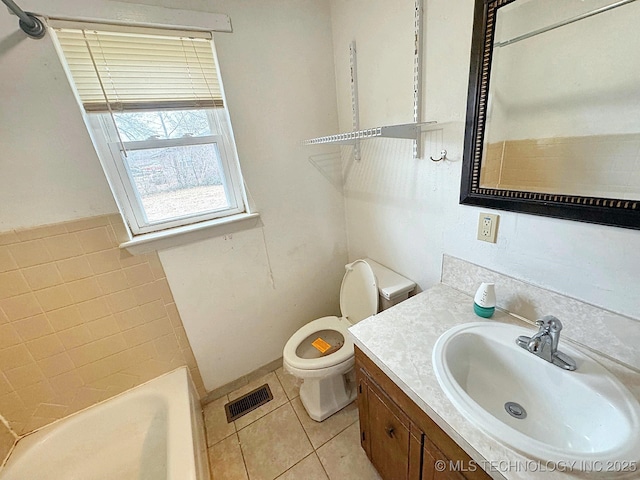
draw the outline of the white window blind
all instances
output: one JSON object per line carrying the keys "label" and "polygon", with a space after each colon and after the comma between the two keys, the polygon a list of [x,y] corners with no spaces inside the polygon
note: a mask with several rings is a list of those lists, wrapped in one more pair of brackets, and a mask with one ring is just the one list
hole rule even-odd
{"label": "white window blind", "polygon": [[56,28],[56,33],[81,100],[87,112],[130,111],[169,109],[190,109],[224,107],[219,78],[213,54],[211,39],[107,31],[84,28]]}

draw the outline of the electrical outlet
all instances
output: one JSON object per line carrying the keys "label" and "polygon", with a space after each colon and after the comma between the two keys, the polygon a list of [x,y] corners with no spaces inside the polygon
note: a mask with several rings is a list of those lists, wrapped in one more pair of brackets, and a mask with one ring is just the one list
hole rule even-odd
{"label": "electrical outlet", "polygon": [[499,215],[493,214],[484,213],[480,213],[479,220],[477,238],[479,240],[488,242],[492,243],[496,243],[497,230],[498,224]]}

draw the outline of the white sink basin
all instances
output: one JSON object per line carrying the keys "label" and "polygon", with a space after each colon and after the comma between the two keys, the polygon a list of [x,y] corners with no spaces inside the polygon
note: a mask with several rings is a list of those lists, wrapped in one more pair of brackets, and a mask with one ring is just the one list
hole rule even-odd
{"label": "white sink basin", "polygon": [[[574,469],[586,469],[595,462],[637,462],[627,468],[640,468],[640,405],[628,390],[600,364],[561,340],[558,348],[577,362],[577,370],[572,372],[561,369],[518,346],[515,341],[519,335],[532,336],[535,331],[511,325],[487,322],[462,324],[445,332],[436,342],[433,353],[433,365],[438,381],[450,400],[465,417],[495,439],[524,454],[544,461],[575,462]],[[526,410],[526,418],[513,418],[504,407],[507,402],[515,402]],[[625,465],[621,463],[614,468],[619,471]]]}

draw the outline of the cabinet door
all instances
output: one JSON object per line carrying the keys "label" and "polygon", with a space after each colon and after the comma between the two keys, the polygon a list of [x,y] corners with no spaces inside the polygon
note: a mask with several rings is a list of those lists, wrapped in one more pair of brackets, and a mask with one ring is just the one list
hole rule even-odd
{"label": "cabinet door", "polygon": [[465,477],[459,472],[454,470],[457,464],[446,457],[425,437],[424,439],[422,473],[422,480],[465,480]]}
{"label": "cabinet door", "polygon": [[361,370],[357,367],[356,372],[356,379],[358,387],[357,399],[359,415],[360,437],[361,446],[365,452],[368,458],[371,458],[370,449],[369,419],[368,416],[368,403],[367,399],[368,395],[368,390],[366,378]]}
{"label": "cabinet door", "polygon": [[369,383],[367,396],[368,406],[368,416],[369,448],[371,461],[383,479],[388,480],[403,480],[408,478],[409,468],[409,441],[410,437],[407,419],[401,419],[402,413],[396,410],[385,395],[373,385]]}

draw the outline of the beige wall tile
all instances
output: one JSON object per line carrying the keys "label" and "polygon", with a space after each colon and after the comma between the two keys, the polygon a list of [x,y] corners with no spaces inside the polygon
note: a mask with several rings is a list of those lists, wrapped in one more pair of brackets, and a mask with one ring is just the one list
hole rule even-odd
{"label": "beige wall tile", "polygon": [[0,273],[0,299],[11,297],[29,292],[29,286],[23,277],[22,272],[18,270]]}
{"label": "beige wall tile", "polygon": [[181,349],[185,349],[190,348],[190,345],[184,329],[185,328],[181,326],[179,327],[174,327],[174,332],[177,340]]}
{"label": "beige wall tile", "polygon": [[68,408],[66,405],[53,404],[49,403],[40,403],[36,409],[34,416],[41,418],[54,419],[61,418],[65,413]]}
{"label": "beige wall tile", "polygon": [[144,362],[154,358],[156,354],[155,348],[152,341],[145,343],[129,349],[128,350],[131,356],[131,365],[136,365]]}
{"label": "beige wall tile", "polygon": [[121,334],[115,335],[91,342],[71,350],[68,352],[72,360],[77,367],[79,367],[117,353],[126,349],[127,345]]}
{"label": "beige wall tile", "polygon": [[[25,406],[20,397],[12,388],[11,392],[4,395],[0,396],[0,410],[7,420],[11,416],[16,420],[20,419],[24,420],[25,416],[21,411],[24,410]],[[18,429],[14,429],[17,433],[18,433]]]}
{"label": "beige wall tile", "polygon": [[204,398],[208,393],[205,387],[200,373],[197,367],[193,368],[189,366],[189,371],[195,385],[198,394],[200,398]]}
{"label": "beige wall tile", "polygon": [[95,382],[108,377],[120,371],[121,367],[115,364],[112,358],[109,357],[104,359],[87,364],[76,369],[79,376],[82,380],[83,384],[95,386]]}
{"label": "beige wall tile", "polygon": [[29,268],[23,269],[22,272],[27,282],[32,290],[38,290],[58,285],[64,282],[55,263],[47,263]]}
{"label": "beige wall tile", "polygon": [[58,395],[63,394],[70,392],[74,392],[84,384],[82,379],[79,374],[77,370],[75,370],[50,378],[49,383],[53,389]]}
{"label": "beige wall tile", "polygon": [[116,248],[112,248],[110,249],[87,255],[87,259],[95,274],[99,274],[121,269],[120,258],[120,249]]}
{"label": "beige wall tile", "polygon": [[0,396],[3,396],[12,392],[13,390],[6,378],[2,372],[0,372]]}
{"label": "beige wall tile", "polygon": [[114,315],[121,331],[127,330],[145,323],[145,320],[138,306],[133,308],[134,309],[127,310]]}
{"label": "beige wall tile", "polygon": [[36,339],[49,334],[53,333],[53,329],[50,324],[47,318],[43,313],[35,316],[13,322],[14,325],[17,332],[23,340],[25,342]]}
{"label": "beige wall tile", "polygon": [[47,312],[51,311],[72,305],[74,302],[65,284],[53,287],[52,287],[34,292],[37,299],[43,310]]}
{"label": "beige wall tile", "polygon": [[69,356],[66,352],[64,352],[38,361],[37,363],[45,377],[52,377],[75,369],[75,367]]}
{"label": "beige wall tile", "polygon": [[94,299],[102,295],[102,291],[95,277],[84,278],[67,284],[68,290],[74,303],[79,303],[93,299]]}
{"label": "beige wall tile", "polygon": [[54,260],[61,260],[82,255],[84,252],[76,235],[77,234],[67,234],[44,238],[44,244]]}
{"label": "beige wall tile", "polygon": [[98,339],[116,334],[116,333],[121,332],[114,316],[108,316],[100,319],[85,323],[94,339]]}
{"label": "beige wall tile", "polygon": [[56,224],[52,225],[48,225],[36,228],[22,229],[15,230],[16,236],[23,242],[66,233],[66,229],[63,224]]}
{"label": "beige wall tile", "polygon": [[136,346],[155,339],[172,332],[172,330],[168,318],[164,318],[132,328],[122,333],[127,345],[130,347]]}
{"label": "beige wall tile", "polygon": [[45,313],[55,331],[60,331],[82,324],[85,320],[80,311],[79,306],[74,305]]}
{"label": "beige wall tile", "polygon": [[14,326],[9,323],[4,324],[0,324],[0,350],[12,346],[22,343],[22,339],[18,334]]}
{"label": "beige wall tile", "polygon": [[155,279],[151,270],[151,269],[147,263],[141,263],[141,264],[130,267],[123,269],[126,276],[130,286],[135,287],[147,283],[152,283]]}
{"label": "beige wall tile", "polygon": [[81,318],[85,321],[91,321],[111,314],[111,311],[105,297],[101,297],[84,302],[76,304]]}
{"label": "beige wall tile", "polygon": [[162,358],[168,358],[173,357],[176,353],[180,352],[180,347],[176,338],[175,334],[171,333],[165,335],[154,340],[153,342],[159,357]]}
{"label": "beige wall tile", "polygon": [[52,261],[51,256],[45,247],[43,240],[42,239],[10,245],[9,249],[14,260],[15,260],[19,267],[24,268]]}
{"label": "beige wall tile", "polygon": [[121,391],[131,388],[137,384],[137,378],[134,376],[120,372],[118,372],[95,381],[90,384],[90,386],[107,390],[111,389]]}
{"label": "beige wall tile", "polygon": [[20,243],[20,240],[15,231],[11,230],[10,231],[0,232],[0,246],[5,246],[17,243]]}
{"label": "beige wall tile", "polygon": [[13,388],[17,391],[28,386],[44,380],[44,376],[41,370],[36,363],[33,362],[26,365],[5,371],[5,376]]}
{"label": "beige wall tile", "polygon": [[4,424],[5,423],[0,422],[0,465],[7,456],[11,450],[16,439],[13,434]]}
{"label": "beige wall tile", "polygon": [[182,322],[179,313],[175,304],[176,303],[170,303],[165,306],[168,315],[170,319],[172,324],[174,327],[178,326],[182,326]]}
{"label": "beige wall tile", "polygon": [[92,229],[103,226],[106,226],[110,224],[109,220],[109,216],[104,215],[102,216],[92,217],[73,221],[62,224],[69,233]]}
{"label": "beige wall tile", "polygon": [[158,255],[156,252],[146,253],[147,260],[150,267],[154,276],[154,278],[158,279],[167,277],[164,270]]}
{"label": "beige wall tile", "polygon": [[107,302],[112,313],[116,314],[135,307],[137,303],[132,291],[130,290],[125,290],[111,295],[106,297]]}
{"label": "beige wall tile", "polygon": [[105,399],[106,397],[106,392],[100,389],[96,389],[86,386],[82,386],[77,390],[77,394],[73,401],[70,405],[70,409],[74,411],[81,410],[97,403]]}
{"label": "beige wall tile", "polygon": [[93,341],[94,339],[86,325],[78,325],[78,326],[61,331],[57,333],[59,339],[66,349],[70,350],[89,343]]}
{"label": "beige wall tile", "polygon": [[139,307],[143,318],[145,322],[150,322],[161,318],[167,316],[166,310],[161,300],[157,300],[157,301],[146,304]]}
{"label": "beige wall tile", "polygon": [[65,349],[57,334],[49,334],[26,343],[27,348],[29,352],[36,361],[58,354],[64,351]]}
{"label": "beige wall tile", "polygon": [[163,299],[162,290],[162,285],[155,281],[155,282],[142,285],[135,287],[132,289],[138,305],[143,305],[154,301]]}
{"label": "beige wall tile", "polygon": [[165,305],[170,304],[174,304],[174,299],[168,283],[166,278],[155,280],[154,284],[161,294],[161,296]]}
{"label": "beige wall tile", "polygon": [[128,288],[128,283],[127,278],[125,274],[122,270],[117,270],[100,275],[96,277],[102,291],[106,295],[118,292]]}
{"label": "beige wall tile", "polygon": [[0,300],[0,306],[8,319],[8,320],[12,321],[37,315],[43,311],[37,299],[33,293],[27,293],[25,294]]}
{"label": "beige wall tile", "polygon": [[92,253],[117,247],[117,244],[111,239],[107,227],[99,227],[94,229],[78,231],[76,234],[85,253]]}
{"label": "beige wall tile", "polygon": [[87,257],[85,256],[81,256],[55,262],[61,275],[62,279],[66,282],[70,282],[92,276],[94,274]]}
{"label": "beige wall tile", "polygon": [[117,223],[112,220],[111,225],[114,236],[115,241],[119,244],[127,241],[131,239],[127,229],[123,223],[121,219]]}
{"label": "beige wall tile", "polygon": [[182,353],[186,363],[189,368],[197,368],[197,363],[192,351],[190,347],[189,348],[183,349],[182,348]]}
{"label": "beige wall tile", "polygon": [[125,268],[147,262],[145,255],[131,255],[127,250],[119,249],[119,260],[122,268]]}
{"label": "beige wall tile", "polygon": [[8,247],[4,246],[0,246],[0,272],[4,272],[12,270],[18,268],[17,264],[11,255]]}
{"label": "beige wall tile", "polygon": [[[121,219],[117,215],[112,219],[106,216],[0,234],[0,411],[20,435],[182,365],[188,366],[201,394],[206,393],[159,258],[156,253],[134,256],[117,247],[117,237],[125,232]],[[122,332],[127,332],[127,341]]]}
{"label": "beige wall tile", "polygon": [[0,350],[0,369],[4,372],[15,368],[33,363],[33,359],[24,344],[20,344],[15,346]]}
{"label": "beige wall tile", "polygon": [[43,402],[49,402],[57,396],[47,381],[41,381],[16,391],[24,404],[24,405],[37,409],[38,405]]}
{"label": "beige wall tile", "polygon": [[16,233],[13,231],[7,231],[9,232],[4,232],[0,233],[0,245],[8,245],[21,242],[20,241],[20,240]]}

